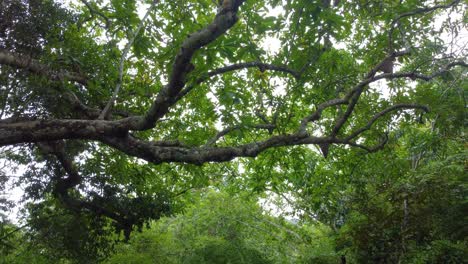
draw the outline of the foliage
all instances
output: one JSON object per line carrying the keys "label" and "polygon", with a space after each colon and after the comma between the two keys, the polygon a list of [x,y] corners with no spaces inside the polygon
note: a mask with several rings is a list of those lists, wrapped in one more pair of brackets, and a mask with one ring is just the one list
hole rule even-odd
{"label": "foliage", "polygon": [[208,191],[199,197],[195,196],[192,204],[188,206],[184,213],[168,218],[164,218],[152,224],[151,228],[140,234],[136,234],[129,244],[119,245],[117,249],[117,253],[110,258],[107,263],[249,263],[283,263],[287,262],[304,263],[307,259],[328,257],[335,260],[339,259],[334,255],[333,242],[326,227],[319,225],[304,225],[273,217],[265,214],[255,201],[250,198],[238,196],[233,197],[223,192]]}
{"label": "foliage", "polygon": [[[167,262],[308,262],[431,262],[458,261],[465,254],[466,168],[465,134],[466,116],[466,2],[458,0],[445,1],[398,0],[368,1],[291,0],[155,1],[146,0],[74,1],[5,0],[0,2],[0,158],[0,192],[13,185],[24,189],[21,231],[0,239],[1,251],[14,261],[26,261],[34,254],[50,262],[100,262],[117,252],[109,261],[153,261],[163,255]],[[259,197],[267,200],[277,197],[275,208],[292,214],[275,218],[264,213],[255,203]],[[2,217],[13,205],[1,196],[2,234],[16,228]],[[136,235],[130,244],[118,244],[151,224],[151,229]],[[127,255],[141,251],[140,260]],[[300,220],[297,225],[286,221],[291,218]],[[145,247],[145,238],[156,246]]]}

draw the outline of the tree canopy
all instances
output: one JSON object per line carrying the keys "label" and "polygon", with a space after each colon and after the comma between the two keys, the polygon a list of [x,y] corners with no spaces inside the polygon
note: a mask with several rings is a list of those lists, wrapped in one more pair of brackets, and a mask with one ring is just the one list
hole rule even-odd
{"label": "tree canopy", "polygon": [[[341,1],[268,0],[262,1],[229,0],[211,1],[119,0],[101,1],[5,0],[0,2],[0,160],[0,191],[13,184],[24,188],[23,220],[28,231],[14,237],[17,227],[5,222],[0,230],[0,242],[8,244],[7,237],[32,241],[45,240],[38,252],[51,252],[48,257],[101,260],[112,253],[115,239],[129,240],[131,232],[150,225],[178,252],[194,263],[217,255],[222,248],[233,254],[241,247],[241,258],[256,258],[259,264],[275,259],[265,252],[259,240],[230,238],[228,233],[203,240],[191,239],[193,251],[183,253],[177,235],[161,229],[169,216],[183,212],[201,190],[223,190],[207,199],[224,199],[223,194],[278,198],[277,207],[289,208],[300,221],[312,223],[330,236],[338,256],[350,255],[357,262],[397,263],[402,260],[434,261],[445,253],[423,254],[428,246],[452,251],[454,264],[466,248],[463,239],[463,215],[466,178],[464,141],[467,41],[466,14],[467,6],[464,1],[379,0]],[[239,220],[230,220],[237,235],[245,235],[247,231],[239,227],[239,221],[265,230],[265,221],[302,234],[295,246],[302,247],[313,232],[266,216],[252,202],[250,210],[264,220],[261,225],[241,217],[249,213],[240,205]],[[184,224],[194,211],[166,225],[182,229],[200,220]],[[0,210],[12,206],[2,197]],[[296,261],[310,262],[301,254]],[[209,210],[196,202],[202,212]]]}

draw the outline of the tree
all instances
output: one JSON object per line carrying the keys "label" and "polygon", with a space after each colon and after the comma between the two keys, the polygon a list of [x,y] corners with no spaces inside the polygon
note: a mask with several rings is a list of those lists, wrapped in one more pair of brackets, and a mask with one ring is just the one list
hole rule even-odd
{"label": "tree", "polygon": [[[364,2],[332,1],[246,1],[240,0],[208,1],[153,1],[113,0],[106,4],[83,0],[64,8],[54,1],[8,0],[1,3],[0,19],[0,144],[3,148],[2,158],[28,167],[21,179],[31,203],[28,216],[32,227],[40,228],[33,216],[50,218],[47,209],[71,215],[86,215],[108,221],[128,239],[132,229],[172,211],[179,206],[177,197],[189,189],[242,178],[253,178],[254,189],[259,192],[284,180],[272,171],[262,174],[262,164],[271,160],[285,160],[294,155],[291,165],[304,166],[308,157],[317,156],[311,145],[318,146],[324,158],[337,159],[339,154],[356,148],[368,153],[384,149],[389,134],[402,122],[397,113],[418,117],[431,109],[415,100],[418,96],[407,91],[420,90],[428,83],[459,84],[466,76],[465,48],[457,46],[456,36],[463,22],[453,18],[467,7],[462,1],[370,1]],[[455,40],[448,44],[440,37],[448,32]],[[267,42],[279,42],[277,50],[264,47]],[[146,8],[145,15],[139,16],[138,11]],[[107,225],[103,222],[96,228],[100,230]]]}
{"label": "tree", "polygon": [[349,151],[340,154],[340,159],[335,161],[319,160],[311,156],[309,160],[314,168],[303,168],[295,166],[286,178],[294,179],[293,175],[299,175],[296,180],[276,187],[278,193],[288,193],[293,206],[302,210],[305,218],[317,219],[333,228],[336,234],[336,249],[344,254],[348,262],[365,263],[461,263],[467,256],[466,230],[463,226],[466,216],[466,172],[466,150],[464,146],[466,139],[463,129],[465,101],[461,87],[446,88],[433,83],[430,88],[425,87],[421,100],[427,103],[433,111],[426,117],[434,121],[417,125],[401,122],[398,129],[390,135],[392,139],[384,150],[372,155],[361,155]]}
{"label": "tree", "polygon": [[333,240],[327,236],[328,232],[327,228],[319,224],[300,226],[283,219],[270,216],[263,211],[252,197],[245,197],[246,193],[235,197],[225,192],[206,191],[194,196],[194,202],[189,205],[186,211],[173,217],[161,219],[141,234],[134,234],[130,244],[122,244],[116,249],[117,253],[109,259],[107,263],[283,263],[287,262],[298,263],[309,263],[308,259],[323,257],[339,259],[333,252]]}

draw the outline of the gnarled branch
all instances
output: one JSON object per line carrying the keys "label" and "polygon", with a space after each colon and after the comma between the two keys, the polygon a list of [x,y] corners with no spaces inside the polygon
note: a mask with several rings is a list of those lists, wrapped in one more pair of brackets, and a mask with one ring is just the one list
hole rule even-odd
{"label": "gnarled branch", "polygon": [[152,128],[158,120],[168,112],[170,107],[177,101],[177,96],[186,83],[186,77],[195,67],[191,64],[191,60],[195,52],[213,41],[223,34],[237,22],[237,12],[240,6],[246,0],[224,0],[223,4],[212,23],[208,25],[204,28],[190,35],[183,43],[178,53],[175,58],[171,73],[169,77],[169,82],[161,90],[156,97],[156,99],[144,118],[139,122],[138,127],[140,129]]}

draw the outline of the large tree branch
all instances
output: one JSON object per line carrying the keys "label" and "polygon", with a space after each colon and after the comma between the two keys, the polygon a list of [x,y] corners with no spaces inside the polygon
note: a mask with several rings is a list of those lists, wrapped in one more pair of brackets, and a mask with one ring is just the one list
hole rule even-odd
{"label": "large tree branch", "polygon": [[[426,75],[413,72],[390,73],[376,74],[388,61],[394,59],[395,57],[402,56],[409,53],[409,51],[404,51],[400,52],[396,52],[385,58],[366,74],[367,78],[360,82],[348,92],[344,98],[340,99],[335,99],[322,103],[317,107],[316,111],[302,119],[299,131],[302,133],[307,133],[306,130],[308,123],[319,120],[323,111],[330,106],[341,105],[348,105],[346,111],[337,119],[333,128],[330,134],[330,138],[336,138],[340,130],[345,124],[353,112],[361,94],[367,85],[376,81],[383,79],[394,79],[403,78],[420,79],[425,81],[429,81],[447,72],[452,68],[456,66],[460,66],[467,67],[466,63],[462,61],[456,61],[448,64],[440,70],[430,75]],[[371,148],[354,143],[351,140],[361,133],[369,129],[376,120],[391,111],[404,108],[417,108],[429,111],[426,107],[413,104],[400,104],[389,108],[380,113],[376,114],[369,122],[366,126],[360,129],[353,134],[345,138],[344,141],[348,144],[355,147],[359,147],[370,152],[376,151],[382,148],[383,143]],[[325,157],[327,156],[330,144],[328,141],[324,143],[318,143]]]}
{"label": "large tree branch", "polygon": [[104,135],[114,136],[119,135],[126,135],[129,126],[124,123],[114,121],[94,120],[62,119],[64,120],[34,120],[14,122],[11,120],[5,123],[0,121],[0,146],[9,145],[26,142],[33,142],[48,141],[64,139],[82,139],[97,140]]}
{"label": "large tree branch", "polygon": [[[65,139],[75,139],[102,140],[103,137],[113,137],[113,140],[109,141],[113,144],[116,139],[120,139],[126,135],[129,130],[139,129],[139,117],[132,117],[114,121],[100,120],[59,119],[57,120],[42,120],[31,118],[21,119],[21,117],[17,117],[6,120],[0,120],[0,146],[10,145],[20,143],[45,141]],[[404,73],[382,74],[364,80],[357,85],[342,99],[335,99],[324,103],[318,106],[316,111],[302,120],[301,127],[299,134],[305,134],[305,126],[309,122],[318,120],[322,111],[327,107],[335,105],[344,104],[348,103],[356,91],[360,91],[366,85],[380,79],[409,78],[420,78],[427,81],[438,76],[447,71],[451,68],[458,65],[466,66],[465,62],[454,62],[449,64],[441,70],[431,75],[422,75],[414,73]],[[346,119],[342,118],[337,120],[335,127],[342,127]],[[331,134],[331,138],[336,137],[336,134]]]}
{"label": "large tree branch", "polygon": [[265,140],[250,143],[237,146],[215,147],[210,146],[194,147],[162,147],[158,145],[129,136],[123,138],[103,137],[101,141],[129,155],[134,156],[156,164],[167,162],[180,162],[200,165],[209,162],[225,162],[240,157],[255,157],[269,148],[315,144],[313,145],[332,144],[349,145],[365,149],[370,152],[375,151],[381,148],[381,144],[376,147],[367,147],[353,142],[346,139],[327,137],[316,137],[303,133],[299,133],[273,136]]}
{"label": "large tree branch", "polygon": [[58,71],[52,70],[47,66],[29,57],[23,55],[15,54],[5,50],[0,50],[0,64],[6,65],[26,70],[30,72],[35,74],[44,76],[52,80],[57,81],[68,80],[77,82],[83,85],[86,85],[88,81],[87,78],[77,73],[65,71],[64,70]]}
{"label": "large tree branch", "polygon": [[[36,61],[26,56],[21,55],[12,53],[5,50],[0,50],[0,64],[6,65],[18,68],[27,70],[35,74],[41,75],[46,77],[54,81],[60,81],[67,80],[74,81],[83,85],[86,85],[88,82],[87,78],[79,74],[71,72],[65,71],[55,71],[51,69],[47,66]],[[62,98],[68,101],[72,107],[80,112],[89,118],[97,118],[100,112],[100,110],[89,107],[82,103],[80,99],[73,92],[69,91],[65,91]]]}
{"label": "large tree branch", "polygon": [[391,54],[385,58],[379,63],[370,70],[366,76],[366,78],[350,90],[347,94],[344,99],[349,103],[346,110],[337,120],[331,132],[331,137],[336,137],[343,126],[354,111],[355,106],[359,100],[360,96],[364,89],[367,85],[378,80],[379,76],[375,76],[376,73],[381,70],[384,65],[397,57],[405,55],[409,53],[409,51],[404,51],[400,52],[396,52]]}
{"label": "large tree branch", "polygon": [[40,142],[36,144],[43,153],[43,154],[54,155],[68,175],[68,177],[58,179],[54,190],[54,193],[63,195],[68,197],[68,190],[80,184],[82,179],[71,159],[67,155],[65,148],[65,143],[62,139],[58,141],[54,141]]}
{"label": "large tree branch", "polygon": [[176,102],[176,98],[180,91],[185,86],[187,75],[192,71],[194,67],[191,63],[192,58],[195,52],[213,41],[223,34],[237,22],[237,12],[240,6],[245,0],[224,0],[220,9],[213,22],[197,32],[190,35],[183,43],[178,53],[175,58],[169,78],[169,82],[161,89],[147,114],[138,124],[140,130],[154,127],[155,123],[168,112],[170,107]]}
{"label": "large tree branch", "polygon": [[[444,68],[430,75],[424,75],[412,72],[376,74],[381,64],[376,65],[368,74],[366,78],[351,89],[345,97],[334,99],[319,105],[315,112],[303,118],[300,127],[297,132],[290,134],[273,136],[265,140],[237,146],[213,147],[208,145],[199,147],[185,146],[179,143],[175,144],[164,142],[149,142],[138,139],[127,133],[130,130],[146,128],[140,126],[141,117],[132,117],[114,121],[100,120],[78,120],[74,119],[56,120],[40,120],[32,118],[0,120],[0,146],[29,142],[35,142],[68,139],[79,139],[100,141],[129,155],[141,158],[153,163],[170,162],[182,162],[196,164],[207,162],[228,161],[237,157],[253,157],[265,150],[274,147],[288,146],[308,144],[316,144],[322,146],[327,146],[331,144],[345,144],[373,151],[380,148],[380,145],[372,148],[362,146],[351,141],[356,136],[368,129],[382,116],[394,110],[406,108],[417,108],[425,110],[424,108],[409,104],[395,105],[372,117],[366,126],[340,139],[337,132],[344,124],[352,112],[360,94],[367,85],[380,79],[415,78],[428,81],[439,76],[455,66],[468,66],[462,60],[447,64]],[[348,104],[348,112],[336,121],[335,126],[336,130],[326,137],[315,137],[309,136],[306,130],[307,123],[319,120],[324,109],[328,107],[343,104]],[[232,130],[228,129],[227,131],[222,131],[214,137],[214,142]],[[395,53],[390,56],[400,56],[406,53]]]}
{"label": "large tree branch", "polygon": [[[391,111],[410,106],[414,108],[415,105],[396,105],[372,117],[367,126],[342,139],[338,138],[333,134],[328,137],[310,137],[305,130],[306,123],[319,119],[322,111],[327,107],[347,103],[349,99],[349,93],[345,98],[332,100],[319,105],[314,113],[304,118],[298,133],[274,136],[262,141],[231,147],[189,147],[178,144],[165,144],[149,142],[138,139],[128,134],[128,130],[135,126],[134,119],[128,118],[116,121],[96,120],[36,120],[28,119],[22,120],[16,119],[0,121],[0,146],[29,142],[35,142],[66,139],[74,139],[97,140],[116,148],[129,155],[141,158],[153,163],[170,162],[182,162],[198,164],[217,161],[227,161],[237,157],[253,157],[268,148],[306,144],[347,144],[352,146],[363,147],[349,141],[372,125],[378,118]],[[357,91],[366,85],[378,79],[401,78],[411,78],[415,73],[396,73],[394,74],[381,74],[365,80],[358,84],[353,90]],[[441,72],[457,65],[464,65],[464,63],[455,62],[448,65]],[[433,78],[441,74],[436,73],[429,76]],[[339,119],[336,124],[343,125]]]}

